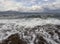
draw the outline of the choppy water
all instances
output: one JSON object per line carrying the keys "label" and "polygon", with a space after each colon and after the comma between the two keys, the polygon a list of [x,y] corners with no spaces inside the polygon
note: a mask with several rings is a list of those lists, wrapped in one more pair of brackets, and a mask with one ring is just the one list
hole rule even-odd
{"label": "choppy water", "polygon": [[44,19],[38,18],[31,18],[27,19],[0,19],[0,42],[2,42],[2,40],[6,39],[12,34],[18,33],[20,37],[20,39],[21,39],[27,42],[27,44],[40,44],[38,43],[47,44],[60,44],[60,20],[59,19],[51,18]]}

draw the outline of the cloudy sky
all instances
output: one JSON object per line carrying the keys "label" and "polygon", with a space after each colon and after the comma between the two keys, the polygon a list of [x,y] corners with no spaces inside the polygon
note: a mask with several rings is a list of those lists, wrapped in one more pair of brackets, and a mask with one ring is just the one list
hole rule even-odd
{"label": "cloudy sky", "polygon": [[48,9],[51,10],[55,10],[60,9],[60,0],[0,0],[0,11],[8,11],[9,10],[18,11],[29,12],[27,11],[32,12],[36,12],[40,11],[41,12]]}

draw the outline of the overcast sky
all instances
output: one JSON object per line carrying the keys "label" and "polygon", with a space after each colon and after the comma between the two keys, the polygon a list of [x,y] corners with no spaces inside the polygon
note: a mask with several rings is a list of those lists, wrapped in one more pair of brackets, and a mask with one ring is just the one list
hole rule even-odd
{"label": "overcast sky", "polygon": [[0,11],[6,11],[10,10],[17,11],[21,11],[22,13],[22,11],[26,12],[30,11],[28,12],[34,12],[32,11],[36,12],[40,11],[41,12],[45,10],[46,7],[46,9],[55,10],[60,9],[60,0],[0,0]]}

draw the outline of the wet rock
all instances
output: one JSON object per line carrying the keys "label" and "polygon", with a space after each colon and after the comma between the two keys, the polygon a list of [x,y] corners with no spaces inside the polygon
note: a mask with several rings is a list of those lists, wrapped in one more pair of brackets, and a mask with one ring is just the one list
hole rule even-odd
{"label": "wet rock", "polygon": [[60,32],[57,30],[55,30],[55,34],[56,32],[59,36],[60,34]]}
{"label": "wet rock", "polygon": [[55,30],[55,33],[57,33],[59,37],[59,41],[60,39],[60,32],[57,30]]}
{"label": "wet rock", "polygon": [[[21,33],[20,35],[22,36],[19,37],[19,35],[18,34],[14,34],[10,36],[6,40],[3,41],[3,43],[0,44],[54,44],[54,43],[57,43],[58,44],[59,43],[60,44],[60,29],[59,28],[60,28],[60,26],[59,25],[53,25],[52,23],[50,26],[49,24],[41,26],[38,25],[38,26],[32,27],[30,28],[30,27],[27,27],[27,28],[22,27],[21,30],[20,30],[20,28],[17,28],[19,32]],[[20,39],[20,38],[22,38]],[[20,31],[19,30],[20,30]],[[57,35],[56,35],[57,34]],[[45,39],[46,38],[46,39]],[[23,39],[23,40],[22,40]],[[53,42],[54,42],[54,43]]]}
{"label": "wet rock", "polygon": [[49,32],[49,33],[52,37],[54,34],[53,32]]}
{"label": "wet rock", "polygon": [[60,29],[60,25],[56,25],[57,28]]}
{"label": "wet rock", "polygon": [[[42,37],[44,36],[39,36],[41,37],[37,37],[38,39],[34,41],[34,44],[48,44],[47,41]],[[38,40],[38,41],[37,42],[37,40]]]}
{"label": "wet rock", "polygon": [[39,38],[38,44],[47,44],[47,42],[41,35]]}
{"label": "wet rock", "polygon": [[0,43],[1,44],[27,44],[25,41],[21,40],[18,34],[14,34],[10,36],[5,40],[1,42],[3,43]]}

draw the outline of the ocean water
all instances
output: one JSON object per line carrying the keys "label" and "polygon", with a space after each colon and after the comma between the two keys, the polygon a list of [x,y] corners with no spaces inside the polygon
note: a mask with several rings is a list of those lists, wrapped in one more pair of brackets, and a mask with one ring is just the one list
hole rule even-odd
{"label": "ocean water", "polygon": [[43,40],[44,44],[60,44],[60,20],[56,18],[48,18],[44,19],[40,18],[24,18],[20,19],[0,19],[0,42],[3,42],[1,41],[6,39],[11,35],[17,33],[19,34],[20,38],[21,39],[27,42],[27,44],[40,44],[38,43],[42,41],[41,38],[45,40],[44,42]]}

